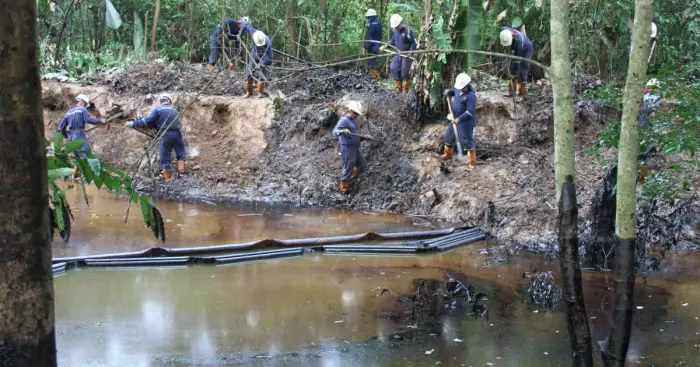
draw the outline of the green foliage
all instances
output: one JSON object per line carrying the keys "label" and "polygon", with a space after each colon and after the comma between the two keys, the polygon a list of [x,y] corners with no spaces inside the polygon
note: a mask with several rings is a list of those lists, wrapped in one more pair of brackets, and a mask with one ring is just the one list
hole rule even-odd
{"label": "green foliage", "polygon": [[76,166],[82,176],[80,185],[86,204],[88,200],[85,188],[85,184],[93,184],[100,188],[105,188],[119,197],[123,191],[132,203],[139,203],[146,226],[152,229],[155,237],[165,241],[165,231],[163,219],[159,212],[148,197],[137,193],[133,186],[131,178],[121,171],[100,161],[93,153],[82,151],[83,141],[66,142],[62,134],[56,134],[52,143],[45,141],[47,148],[47,165],[50,194],[50,217],[51,235],[53,239],[53,229],[57,229],[64,241],[69,241],[72,216],[69,205],[66,199],[65,190],[73,189],[73,185],[69,185],[64,189],[58,182],[72,177]]}

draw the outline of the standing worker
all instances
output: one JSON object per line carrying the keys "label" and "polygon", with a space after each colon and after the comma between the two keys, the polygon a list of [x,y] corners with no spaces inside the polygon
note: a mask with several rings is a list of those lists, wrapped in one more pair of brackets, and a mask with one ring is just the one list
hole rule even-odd
{"label": "standing worker", "polygon": [[[59,125],[59,132],[70,141],[81,140],[83,141],[83,145],[80,151],[91,153],[91,148],[85,134],[85,124],[88,123],[94,125],[98,125],[105,122],[103,120],[90,117],[87,108],[90,104],[89,99],[86,95],[80,94],[75,99],[76,105],[69,110],[64,116]],[[73,176],[78,178],[78,167],[74,165],[74,171]],[[76,155],[81,158],[85,158],[87,156],[83,153],[77,153]]]}
{"label": "standing worker", "polygon": [[262,98],[264,91],[264,81],[268,79],[269,73],[267,66],[271,65],[274,58],[272,44],[270,38],[261,31],[256,31],[253,35],[254,44],[255,46],[251,51],[251,56],[248,63],[248,72],[245,98],[249,98],[252,94],[253,86],[253,80],[257,81],[257,92],[258,98]]}
{"label": "standing worker", "polygon": [[181,174],[185,173],[185,163],[186,155],[184,141],[180,129],[178,116],[180,112],[172,106],[172,99],[170,95],[166,94],[162,94],[159,99],[160,105],[152,111],[148,117],[132,121],[128,121],[125,126],[131,128],[146,128],[157,129],[157,136],[162,136],[160,147],[160,157],[163,171],[162,175],[165,180],[169,180],[172,178],[171,155],[173,149],[175,151],[178,162],[177,170]]}
{"label": "standing worker", "polygon": [[360,137],[350,135],[358,133],[357,125],[355,121],[359,116],[363,115],[361,102],[351,101],[347,103],[349,111],[339,120],[336,126],[333,130],[333,134],[340,137],[341,155],[343,163],[343,167],[340,179],[340,193],[345,195],[350,187],[350,180],[356,178],[360,173],[364,171],[367,165],[367,161],[359,150],[360,141]]}
{"label": "standing worker", "polygon": [[[223,52],[227,52],[227,50],[233,50],[237,53],[240,47],[239,32],[239,22],[232,19],[227,19],[222,22],[222,24],[217,25],[215,32],[211,35],[210,42],[210,53],[208,61],[208,68],[212,69]],[[235,64],[228,65],[230,70],[236,70]]]}
{"label": "standing worker", "polygon": [[[394,30],[389,45],[394,47],[400,51],[412,51],[416,49],[416,42],[413,32],[407,26],[402,23],[402,17],[397,14],[393,14],[390,18],[390,25]],[[398,55],[393,58],[390,68],[392,75],[396,83],[396,89],[399,93],[403,92],[408,93],[411,84],[410,75],[412,60],[408,55]],[[384,50],[387,46],[381,46],[380,52]]]}
{"label": "standing worker", "polygon": [[380,74],[376,55],[378,54],[382,37],[382,25],[378,20],[376,11],[373,9],[368,9],[366,16],[368,20],[366,35],[363,48],[368,53],[375,56],[367,61],[368,66],[371,70],[372,76],[376,82],[379,78]]}
{"label": "standing worker", "polygon": [[[501,44],[505,47],[513,47],[514,55],[531,60],[533,56],[533,45],[526,35],[515,29],[507,27],[502,27],[500,38]],[[508,87],[509,91],[509,97],[514,97],[519,86],[519,91],[521,99],[525,97],[526,91],[526,84],[530,68],[530,63],[518,60],[511,60],[510,65],[510,70],[511,80]]]}
{"label": "standing worker", "polygon": [[[460,143],[463,149],[468,152],[470,161],[469,165],[469,169],[476,168],[476,149],[473,137],[476,119],[476,95],[470,84],[472,79],[465,73],[460,73],[456,78],[454,89],[446,89],[444,92],[445,97],[452,98],[452,110],[448,116],[451,123],[456,125],[458,131]],[[439,157],[445,160],[450,159],[454,153],[456,142],[453,126],[448,126],[444,136],[445,147],[444,148],[444,154]]]}
{"label": "standing worker", "polygon": [[655,78],[651,78],[646,84],[643,98],[642,99],[642,112],[640,118],[640,126],[644,131],[650,127],[650,123],[649,118],[655,116],[655,112],[659,109],[661,97],[659,90],[660,90],[660,82]]}

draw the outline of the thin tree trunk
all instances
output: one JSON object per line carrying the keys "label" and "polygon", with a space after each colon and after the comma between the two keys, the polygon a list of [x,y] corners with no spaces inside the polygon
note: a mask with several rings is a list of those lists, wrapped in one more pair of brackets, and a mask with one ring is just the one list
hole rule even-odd
{"label": "thin tree trunk", "polygon": [[298,45],[294,42],[298,40],[297,39],[296,31],[297,33],[297,0],[290,0],[287,9],[287,22],[289,29],[290,50],[289,54],[298,56]]}
{"label": "thin tree trunk", "polygon": [[314,44],[313,53],[313,57],[314,61],[317,61],[317,50],[319,39],[320,30],[321,24],[321,16],[324,12],[324,11],[326,4],[326,0],[320,0],[320,8],[317,14],[316,25],[316,30]]}
{"label": "thin tree trunk", "polygon": [[637,221],[636,214],[636,185],[639,148],[639,116],[647,69],[647,59],[650,47],[648,40],[653,13],[653,0],[637,0],[636,2],[630,59],[625,89],[623,97],[623,109],[618,162],[616,233],[619,241],[615,250],[614,285],[615,283],[613,322],[611,330],[602,352],[604,366],[624,366],[630,339],[633,314],[633,298],[635,274],[636,230]]}
{"label": "thin tree trunk", "polygon": [[160,0],[156,0],[156,5],[151,34],[151,41],[150,50],[152,53],[155,49],[156,38],[157,30],[157,24],[159,19],[160,5]]}
{"label": "thin tree trunk", "polygon": [[147,24],[148,12],[146,12],[144,16],[144,31],[143,50],[143,56],[145,60],[147,57],[148,51],[147,53],[148,48],[147,37],[148,31]]}
{"label": "thin tree trunk", "polygon": [[66,15],[60,31],[57,38],[57,44],[56,48],[55,57],[56,62],[59,62],[61,51],[62,42],[63,34],[67,26],[68,22],[70,19],[71,14],[75,0],[72,0],[66,12]]}
{"label": "thin tree trunk", "polygon": [[554,98],[555,160],[555,177],[558,208],[559,242],[561,256],[560,263],[563,280],[564,301],[566,306],[568,332],[572,351],[572,366],[593,366],[591,339],[588,325],[582,288],[580,264],[578,250],[578,219],[575,184],[574,135],[574,112],[569,51],[569,0],[552,0],[550,29],[552,44],[552,63],[551,70]]}
{"label": "thin tree trunk", "polygon": [[0,84],[0,191],[0,366],[39,367],[56,366],[56,350],[54,324],[53,289],[51,263],[51,247],[49,241],[47,169],[44,151],[43,119],[41,105],[41,91],[37,56],[36,1],[1,1],[0,7],[0,68],[3,72]]}
{"label": "thin tree trunk", "polygon": [[[414,90],[419,103],[418,114],[418,119],[422,120],[431,107],[430,93],[432,86],[433,77],[435,72],[431,67],[431,63],[435,60],[436,54],[418,54],[413,65],[413,70]],[[417,49],[430,49],[437,48],[432,42],[433,38],[433,26],[435,22],[435,17],[433,13],[433,0],[424,0],[423,12],[421,22],[421,30],[417,39]],[[438,0],[439,5],[442,5],[442,0]]]}

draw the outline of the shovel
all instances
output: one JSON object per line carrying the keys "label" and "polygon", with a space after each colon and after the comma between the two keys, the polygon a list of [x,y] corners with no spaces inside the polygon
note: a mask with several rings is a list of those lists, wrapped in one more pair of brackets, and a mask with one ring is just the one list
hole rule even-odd
{"label": "shovel", "polygon": [[369,135],[350,133],[347,134],[347,135],[361,138],[362,139],[363,139],[380,143],[383,141],[375,137]]}
{"label": "shovel", "polygon": [[[463,151],[460,139],[458,130],[457,125],[454,121],[454,115],[452,121],[449,122],[452,126],[455,137],[458,152],[457,159],[461,161],[461,160],[465,160],[464,159]],[[449,96],[446,97],[450,115],[452,115],[452,111],[451,100]]]}

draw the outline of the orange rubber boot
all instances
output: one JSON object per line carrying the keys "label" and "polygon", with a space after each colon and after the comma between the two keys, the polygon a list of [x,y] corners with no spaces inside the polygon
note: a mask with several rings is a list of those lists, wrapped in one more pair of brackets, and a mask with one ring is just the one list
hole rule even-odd
{"label": "orange rubber boot", "polygon": [[470,151],[469,154],[470,161],[469,165],[469,169],[473,169],[476,168],[476,152],[474,151]]}
{"label": "orange rubber boot", "polygon": [[264,96],[264,85],[262,81],[259,81],[257,85],[257,97],[259,98],[263,98]]}
{"label": "orange rubber boot", "polygon": [[453,157],[454,151],[454,147],[452,147],[445,145],[443,155],[441,155],[438,157],[444,160],[448,160]]}
{"label": "orange rubber boot", "polygon": [[405,82],[404,80],[404,87],[403,89],[404,93],[408,93],[410,89],[411,85],[411,81],[410,80],[406,80]]}
{"label": "orange rubber boot", "polygon": [[178,171],[180,174],[184,174],[185,172],[185,162],[183,161],[178,161]]}
{"label": "orange rubber boot", "polygon": [[377,81],[379,79],[380,75],[380,73],[378,69],[372,69],[372,76],[374,81]]}
{"label": "orange rubber boot", "polygon": [[173,175],[172,171],[168,170],[164,170],[162,173],[163,178],[167,181],[171,180]]}
{"label": "orange rubber boot", "polygon": [[246,85],[246,93],[244,96],[244,98],[249,98],[252,96],[253,88],[253,81],[251,80],[247,80]]}
{"label": "orange rubber boot", "polygon": [[341,181],[340,184],[340,193],[344,195],[345,194],[346,194],[350,186],[349,183],[345,181]]}
{"label": "orange rubber boot", "polygon": [[396,80],[395,83],[396,90],[398,93],[402,93],[403,88],[401,80]]}

